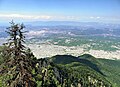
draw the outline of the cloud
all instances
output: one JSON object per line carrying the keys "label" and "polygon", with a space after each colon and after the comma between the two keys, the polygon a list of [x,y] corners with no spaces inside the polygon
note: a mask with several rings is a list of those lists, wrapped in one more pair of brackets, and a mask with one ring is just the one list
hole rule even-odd
{"label": "cloud", "polygon": [[0,14],[0,18],[14,18],[27,19],[31,19],[35,20],[40,19],[51,19],[52,17],[53,16],[43,15],[28,15],[16,14]]}
{"label": "cloud", "polygon": [[13,19],[17,19],[20,20],[18,19],[27,20],[78,20],[81,18],[77,16],[64,16],[62,15],[58,16],[60,15],[55,16],[51,15],[53,16],[47,15],[33,15],[19,14],[0,14],[0,19],[7,20]]}
{"label": "cloud", "polygon": [[96,17],[98,19],[101,17]]}
{"label": "cloud", "polygon": [[102,18],[98,16],[98,17],[91,16],[90,19],[99,19]]}
{"label": "cloud", "polygon": [[41,31],[30,31],[27,33],[25,34],[31,36],[36,36],[41,35],[48,32],[49,31],[43,30],[39,30]]}
{"label": "cloud", "polygon": [[92,16],[89,18],[93,19],[95,17]]}

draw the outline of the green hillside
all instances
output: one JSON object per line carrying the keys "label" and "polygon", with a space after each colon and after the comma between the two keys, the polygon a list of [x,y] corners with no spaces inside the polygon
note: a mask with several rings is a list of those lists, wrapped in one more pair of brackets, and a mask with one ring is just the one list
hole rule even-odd
{"label": "green hillside", "polygon": [[[89,57],[86,59],[92,62],[97,65],[100,70],[104,75],[106,79],[110,81],[114,86],[115,87],[120,87],[120,82],[119,84],[120,80],[119,77],[120,79],[120,67],[119,69],[120,65],[120,60],[117,60],[103,59],[104,58],[100,59],[92,57],[90,59]],[[84,59],[86,57],[85,55]],[[81,58],[83,58],[82,56]]]}
{"label": "green hillside", "polygon": [[[32,78],[30,82],[34,83],[33,84],[29,84],[32,85],[34,84],[34,87],[72,87],[70,86],[78,87],[82,86],[83,87],[103,87],[112,87],[112,83],[106,79],[102,73],[96,68],[98,67],[93,67],[86,64],[89,61],[79,62],[79,58],[68,55],[61,55],[63,56],[57,55],[59,56],[55,56],[52,58],[36,59],[28,60],[30,61],[32,66],[26,67],[29,71],[29,72],[32,76]],[[18,85],[17,81],[21,81],[18,77],[20,78],[19,74],[17,73],[18,71],[18,65],[16,65],[12,66],[9,62],[5,63],[5,62],[1,64],[2,69],[1,67],[0,72],[1,70],[0,79],[0,87],[14,87],[12,86],[18,87],[22,87],[20,86],[15,86],[15,84]],[[26,60],[25,64],[29,63]],[[69,57],[69,61],[67,63],[67,61]],[[57,62],[57,61],[61,61],[59,62],[61,63]],[[24,87],[26,86],[21,86]],[[62,59],[63,57],[63,61]],[[33,86],[29,86],[31,87]],[[60,60],[59,59],[60,57]],[[92,66],[92,63],[91,64]]]}
{"label": "green hillside", "polygon": [[91,75],[94,72],[98,74],[96,75],[99,75],[105,79],[111,82],[113,86],[114,87],[119,87],[120,85],[120,78],[119,80],[120,76],[120,60],[115,60],[103,59],[99,59],[92,56],[88,54],[85,54],[78,57],[76,57],[69,55],[59,55],[55,56],[50,59],[51,60],[55,63],[59,65],[64,65],[65,67],[72,68],[78,70],[79,70],[80,74],[81,72],[85,73],[85,70],[83,69],[89,70],[87,71],[92,72]]}

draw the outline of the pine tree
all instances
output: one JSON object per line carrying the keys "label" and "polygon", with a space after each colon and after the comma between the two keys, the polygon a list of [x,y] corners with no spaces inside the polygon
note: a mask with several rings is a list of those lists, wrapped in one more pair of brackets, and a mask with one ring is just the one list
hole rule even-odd
{"label": "pine tree", "polygon": [[24,52],[25,46],[23,45],[25,37],[23,34],[24,32],[21,31],[26,27],[22,24],[15,24],[13,21],[9,23],[12,25],[6,29],[8,29],[7,33],[10,35],[10,39],[8,41],[10,42],[7,43],[8,47],[7,45],[8,49],[8,53],[9,52],[12,57],[13,55],[13,58],[17,60],[19,55],[20,58],[22,54],[23,56]]}
{"label": "pine tree", "polygon": [[[8,83],[10,87],[36,87],[36,83],[32,80],[32,72],[31,74],[32,68],[34,64],[31,63],[33,63],[31,57],[33,57],[33,55],[29,55],[32,53],[27,52],[25,46],[22,44],[26,41],[24,41],[25,37],[23,34],[25,32],[21,31],[26,27],[22,24],[15,24],[13,21],[9,23],[12,25],[6,29],[8,29],[7,33],[9,34],[10,38],[6,44],[5,46],[6,48],[4,51],[4,57],[7,53],[9,55],[5,56],[10,58],[7,58],[10,60],[8,61],[7,59],[6,64],[8,64],[10,67],[9,68],[17,67],[14,70],[15,76],[14,74],[13,78],[8,81],[10,83]],[[10,65],[9,63],[10,61]]]}

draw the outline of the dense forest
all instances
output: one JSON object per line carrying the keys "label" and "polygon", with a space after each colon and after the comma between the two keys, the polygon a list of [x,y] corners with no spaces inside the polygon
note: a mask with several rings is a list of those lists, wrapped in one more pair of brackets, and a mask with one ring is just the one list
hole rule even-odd
{"label": "dense forest", "polygon": [[10,22],[11,26],[6,29],[8,29],[7,33],[9,34],[9,38],[7,43],[3,44],[4,45],[0,47],[0,87],[118,87],[120,86],[119,81],[120,83],[120,78],[119,80],[120,74],[119,75],[120,69],[119,70],[120,65],[120,60],[116,60],[98,59],[88,54],[85,54],[78,57],[76,57],[69,55],[57,55],[49,58],[45,58],[37,59],[33,54],[29,48],[25,47],[24,42],[25,44],[24,28],[26,27],[22,24],[15,24],[14,22]]}

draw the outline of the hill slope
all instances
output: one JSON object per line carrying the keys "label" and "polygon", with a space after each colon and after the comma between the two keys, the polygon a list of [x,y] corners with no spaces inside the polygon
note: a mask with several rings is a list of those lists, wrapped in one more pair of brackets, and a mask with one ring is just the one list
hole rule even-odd
{"label": "hill slope", "polygon": [[[75,57],[68,55],[58,55],[51,58],[38,59],[32,58],[31,61],[24,61],[24,64],[28,64],[28,62],[30,62],[32,66],[28,67],[28,68],[26,67],[31,75],[32,75],[31,82],[32,83],[34,84],[34,87],[70,87],[74,86],[77,87],[86,87],[91,86],[100,87],[112,87],[111,83],[105,78],[103,74],[99,69],[92,61],[86,60],[83,61],[82,59],[84,56],[79,57]],[[17,86],[13,85],[18,82],[16,82],[18,77],[20,78],[19,73],[16,73],[20,70],[16,70],[19,68],[17,68],[18,66],[14,64],[14,66],[12,66],[9,62],[5,62],[0,65],[1,66],[0,73],[0,86],[3,87],[7,87],[12,86],[10,87],[16,86],[14,87],[19,87],[21,86]],[[87,56],[86,59],[88,59]],[[22,87],[24,87],[23,85]]]}
{"label": "hill slope", "polygon": [[[118,87],[120,86],[119,81],[120,83],[120,73],[119,75],[120,69],[119,70],[120,64],[120,60],[116,60],[100,59],[96,58],[88,54],[85,54],[78,57],[76,57],[69,55],[58,55],[51,58],[50,60],[57,64],[62,65],[66,67],[76,69],[74,70],[79,70],[79,73],[83,72],[83,73],[87,72],[84,70],[88,70],[90,72],[88,73],[92,72],[91,74],[93,74],[93,72],[97,73],[98,76],[103,77],[102,79],[104,78],[106,80],[110,81],[112,83],[113,87]],[[96,77],[97,79],[97,76]]]}

